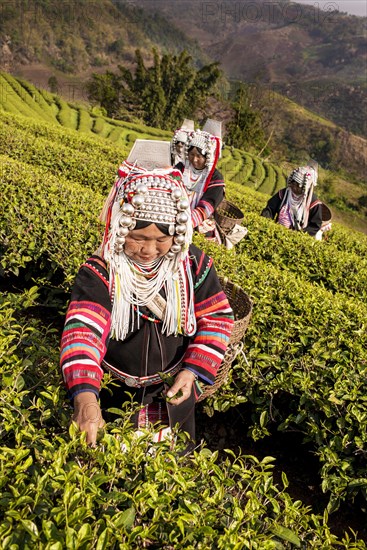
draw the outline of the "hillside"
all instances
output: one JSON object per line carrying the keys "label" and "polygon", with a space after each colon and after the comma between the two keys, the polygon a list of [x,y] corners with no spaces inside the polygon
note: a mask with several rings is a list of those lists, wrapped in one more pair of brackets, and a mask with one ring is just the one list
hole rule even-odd
{"label": "hillside", "polygon": [[[350,16],[337,10],[337,3],[324,3],[296,4],[286,0],[271,3],[264,0],[255,0],[248,5],[231,0],[224,3],[209,3],[199,4],[193,0],[178,0],[175,4],[176,8],[172,11],[170,1],[154,2],[154,10],[160,8],[161,12],[189,36],[196,40],[205,52],[212,58],[220,62],[229,78],[265,85],[269,91],[278,91],[311,110],[333,121],[350,132],[366,137],[365,118],[359,116],[367,107],[366,60],[367,56],[366,41],[366,18]],[[152,3],[144,2],[145,9],[152,9]]]}
{"label": "hillside", "polygon": [[178,51],[185,49],[195,54],[195,58],[199,60],[202,55],[198,46],[177,27],[168,23],[164,17],[158,14],[147,16],[144,11],[128,2],[101,0],[96,4],[87,0],[75,2],[57,2],[46,0],[40,3],[35,0],[13,3],[1,0],[0,5],[1,12],[0,27],[0,47],[1,55],[0,68],[4,70],[15,70],[19,67],[37,63],[52,70],[67,74],[80,74],[131,60],[135,49],[140,48],[144,51],[150,51],[153,45],[165,50]]}
{"label": "hillside", "polygon": [[[0,193],[0,283],[2,291],[0,303],[0,372],[2,376],[0,407],[3,475],[0,532],[5,547],[61,548],[146,547],[209,548],[213,543],[220,548],[260,546],[285,550],[297,547],[364,550],[366,537],[364,512],[366,453],[366,347],[367,237],[335,223],[327,241],[318,242],[301,233],[293,232],[258,216],[266,195],[241,182],[246,171],[253,187],[274,186],[282,177],[277,169],[242,151],[225,149],[221,168],[226,171],[228,197],[242,208],[249,235],[231,252],[195,236],[195,242],[213,256],[218,273],[241,285],[255,303],[245,342],[245,357],[239,355],[226,385],[200,407],[201,414],[221,418],[231,408],[242,433],[233,448],[224,440],[225,451],[208,438],[205,448],[198,447],[190,461],[164,446],[150,454],[148,436],[134,441],[127,417],[108,425],[96,449],[89,449],[69,424],[70,412],[59,375],[58,352],[62,315],[77,268],[98,245],[103,231],[97,216],[119,164],[131,145],[126,136],[133,131],[137,137],[163,137],[159,130],[133,125],[118,128],[125,137],[114,143],[89,131],[76,131],[51,120],[62,112],[51,106],[38,110],[30,103],[27,117],[0,111],[2,143]],[[300,434],[305,442],[301,447],[292,438],[297,468],[288,479],[283,473],[278,484],[273,477],[272,445],[261,458],[242,455],[241,448],[283,432]],[[291,496],[301,465],[298,457],[312,452],[317,459],[319,474],[315,493],[325,495],[324,508],[312,509],[302,502],[304,495]],[[326,513],[327,500],[329,513],[344,505],[360,523],[340,521],[341,514]],[[68,120],[76,124],[78,118],[69,112]],[[123,441],[128,451],[120,450]]]}
{"label": "hillside", "polygon": [[[24,80],[17,79],[6,73],[0,73],[0,82],[3,92],[0,98],[0,108],[11,114],[21,114],[31,118],[49,122],[91,136],[97,136],[116,146],[121,147],[120,154],[128,149],[139,135],[145,135],[150,138],[170,139],[170,133],[152,128],[148,128],[136,123],[130,123],[102,117],[96,109],[88,108],[82,104],[68,102],[56,95],[35,87]],[[219,166],[226,179],[237,182],[269,195],[285,185],[284,174],[290,170],[292,165],[267,161],[250,152],[226,148]],[[367,207],[363,200],[366,194],[365,183],[353,183],[329,171],[320,169],[319,194],[333,208],[335,219],[362,231],[367,231],[366,223]],[[2,138],[3,150],[15,158],[19,154],[17,140],[7,137],[12,134],[11,128],[14,124],[13,117],[1,116],[2,124],[10,125]],[[307,137],[314,115],[299,113],[300,108],[288,100],[289,124],[298,116],[309,121],[301,136],[307,146]],[[24,143],[24,153],[29,158],[38,158],[34,149],[38,150],[37,145],[32,139],[32,123],[28,128],[21,124]],[[305,158],[299,157],[299,163],[312,156],[312,150],[301,151]],[[50,149],[44,146],[42,154],[51,156]],[[361,163],[365,157],[365,149],[361,146]],[[356,150],[350,146],[349,155]],[[353,136],[346,136],[350,144]],[[355,165],[359,157],[355,154]],[[278,100],[284,102],[283,97]]]}

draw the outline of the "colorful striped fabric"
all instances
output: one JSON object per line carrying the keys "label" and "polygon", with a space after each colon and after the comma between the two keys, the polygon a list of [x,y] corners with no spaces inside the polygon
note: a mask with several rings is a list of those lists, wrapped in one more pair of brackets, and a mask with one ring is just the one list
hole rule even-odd
{"label": "colorful striped fabric", "polygon": [[225,293],[222,291],[213,296],[195,304],[195,310],[197,321],[197,332],[193,341],[188,347],[184,359],[183,366],[194,372],[207,383],[212,384],[225,352],[227,348],[234,322],[234,317]]}
{"label": "colorful striped fabric", "polygon": [[212,204],[203,200],[200,200],[197,206],[192,212],[192,218],[193,226],[194,228],[201,224],[204,220],[210,217],[214,212],[214,208]]}
{"label": "colorful striped fabric", "polygon": [[[61,366],[66,387],[71,398],[83,391],[92,391],[98,396],[103,372],[101,365],[109,343],[111,322],[110,318],[111,304],[108,288],[108,275],[105,264],[100,259],[92,257],[82,266],[73,289],[73,297],[68,309],[61,345]],[[197,333],[191,338],[185,353],[182,366],[192,371],[207,383],[212,384],[227,347],[234,322],[233,314],[226,296],[222,290],[211,259],[191,244],[189,253],[191,269],[193,273],[195,293],[195,312],[197,323]],[[157,367],[157,372],[162,369],[160,363]],[[124,341],[118,344],[124,346]]]}
{"label": "colorful striped fabric", "polygon": [[78,302],[71,302],[69,306],[61,342],[61,351],[60,362],[65,383],[71,397],[82,391],[92,391],[98,395],[100,384],[103,374],[101,363],[106,351],[106,342],[109,335],[110,325],[110,313],[97,303],[82,301]]}

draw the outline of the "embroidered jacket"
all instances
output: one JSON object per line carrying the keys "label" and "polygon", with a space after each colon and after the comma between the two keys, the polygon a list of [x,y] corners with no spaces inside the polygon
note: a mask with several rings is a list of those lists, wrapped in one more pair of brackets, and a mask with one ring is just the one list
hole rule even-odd
{"label": "embroidered jacket", "polygon": [[[214,212],[224,198],[225,188],[225,183],[222,174],[216,169],[215,169],[209,182],[208,182],[198,203],[191,213],[193,226],[195,228],[199,226],[204,220],[212,216]],[[185,168],[183,163],[179,163],[176,167],[183,173]]]}
{"label": "embroidered jacket", "polygon": [[110,337],[111,316],[112,306],[109,290],[107,265],[99,256],[92,256],[80,268],[73,288],[62,337],[60,362],[65,384],[71,398],[81,391],[92,391],[98,395],[103,374],[103,358],[115,369],[134,376],[148,376],[167,369],[182,361],[182,367],[191,370],[201,378],[205,383],[212,384],[227,347],[234,321],[232,311],[226,296],[221,287],[211,259],[192,244],[189,251],[194,284],[195,313],[197,322],[197,333],[191,338],[184,336],[164,335],[161,331],[162,324],[147,308],[140,308],[140,315],[135,314],[135,329],[129,333],[124,341],[117,341]]}

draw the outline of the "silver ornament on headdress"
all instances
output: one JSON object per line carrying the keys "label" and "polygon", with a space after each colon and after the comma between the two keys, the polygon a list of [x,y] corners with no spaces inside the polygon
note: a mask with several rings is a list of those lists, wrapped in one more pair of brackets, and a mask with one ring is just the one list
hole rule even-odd
{"label": "silver ornament on headdress", "polygon": [[182,130],[178,130],[174,135],[174,141],[175,143],[179,142],[186,143],[188,136],[187,132],[186,132]]}
{"label": "silver ornament on headdress", "polygon": [[167,173],[161,174],[137,175],[135,171],[134,177],[124,182],[123,187],[119,191],[117,200],[121,203],[121,207],[115,215],[119,215],[119,228],[115,242],[114,250],[118,254],[123,253],[123,245],[126,237],[133,224],[135,225],[137,220],[161,224],[169,224],[169,235],[180,237],[175,239],[170,251],[177,255],[187,244],[186,240],[189,236],[188,225],[191,221],[189,201],[182,186]]}
{"label": "silver ornament on headdress", "polygon": [[306,166],[302,167],[299,167],[293,170],[290,174],[287,179],[287,184],[288,186],[293,182],[297,184],[299,188],[304,191],[308,189],[311,185],[315,186],[317,183],[317,174],[315,169],[311,166]]}
{"label": "silver ornament on headdress", "polygon": [[198,131],[194,132],[190,137],[187,144],[187,148],[195,147],[200,149],[202,153],[202,154],[206,156],[209,150],[210,136],[208,133],[201,132],[199,129]]}

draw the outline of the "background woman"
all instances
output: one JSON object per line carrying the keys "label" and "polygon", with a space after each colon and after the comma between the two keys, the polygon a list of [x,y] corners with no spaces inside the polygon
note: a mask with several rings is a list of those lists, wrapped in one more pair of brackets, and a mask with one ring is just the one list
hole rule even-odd
{"label": "background woman", "polygon": [[311,236],[315,237],[322,225],[322,202],[318,200],[313,191],[317,183],[317,169],[311,165],[294,169],[289,176],[287,182],[287,187],[279,191],[268,201],[267,205],[260,214],[264,217],[274,219],[280,224],[290,229],[306,232]]}
{"label": "background woman", "polygon": [[215,229],[215,223],[212,217],[215,210],[224,198],[225,186],[224,180],[222,175],[216,168],[217,163],[221,152],[221,139],[205,131],[198,130],[190,134],[186,147],[186,159],[184,164],[180,163],[176,166],[183,174],[183,181],[189,197],[191,207],[193,227],[210,238],[216,238]]}

